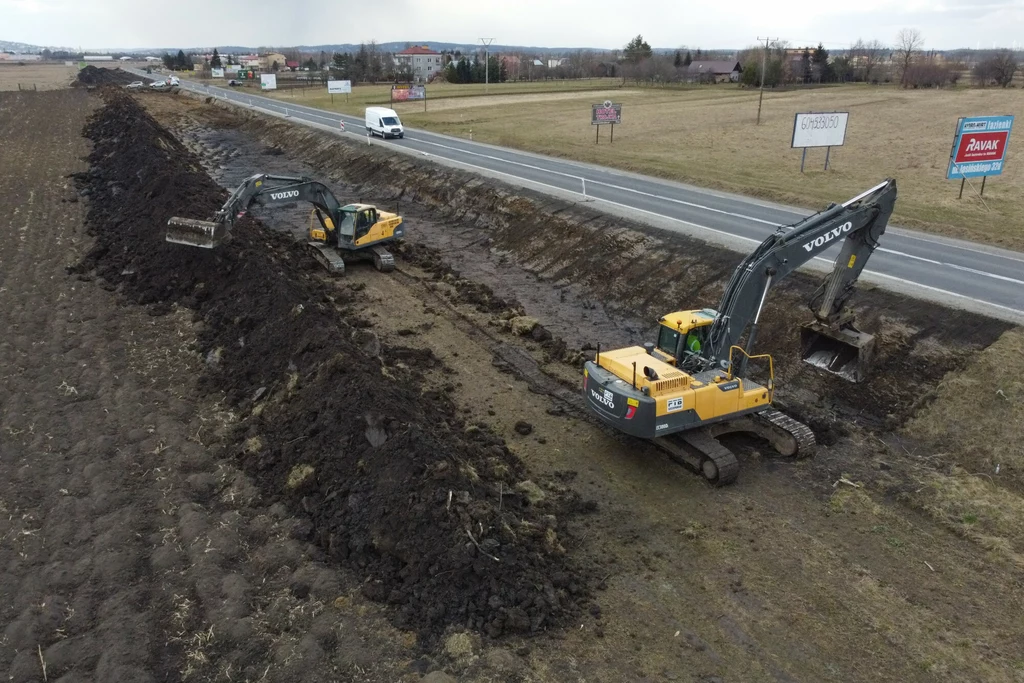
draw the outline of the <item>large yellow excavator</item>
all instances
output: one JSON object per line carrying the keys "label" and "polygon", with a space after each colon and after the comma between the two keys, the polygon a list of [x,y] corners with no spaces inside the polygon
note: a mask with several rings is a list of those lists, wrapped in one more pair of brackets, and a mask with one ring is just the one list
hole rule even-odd
{"label": "large yellow excavator", "polygon": [[325,185],[309,178],[258,174],[245,179],[210,221],[176,217],[169,219],[165,239],[170,242],[201,248],[215,248],[228,239],[236,220],[247,212],[254,203],[271,207],[292,204],[298,201],[307,201],[314,206],[310,218],[308,245],[317,261],[333,274],[344,274],[345,258],[372,260],[378,271],[389,272],[395,268],[394,258],[384,245],[404,237],[404,225],[400,215],[377,210],[373,205],[361,204],[342,205]]}
{"label": "large yellow excavator", "polygon": [[[835,244],[844,241],[832,269],[810,301],[816,319],[801,329],[802,360],[852,382],[862,381],[874,350],[874,336],[856,330],[851,312],[845,307],[859,276],[885,230],[896,201],[896,182],[890,179],[841,205],[835,205],[792,226],[781,226],[737,266],[717,309],[678,310],[659,319],[657,342],[602,352],[584,366],[583,392],[589,409],[601,420],[630,435],[651,440],[678,461],[701,473],[711,484],[724,485],[734,481],[740,469],[735,455],[716,439],[729,432],[750,432],[765,438],[785,457],[809,457],[817,446],[810,428],[773,408],[774,370],[771,356],[754,354],[758,325],[769,290],[782,279]],[[751,361],[761,366],[765,379],[756,382],[749,371]]]}

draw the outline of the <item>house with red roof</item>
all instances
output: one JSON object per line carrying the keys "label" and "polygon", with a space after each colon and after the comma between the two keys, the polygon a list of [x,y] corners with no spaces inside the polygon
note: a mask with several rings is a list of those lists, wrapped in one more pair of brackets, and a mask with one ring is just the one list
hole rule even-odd
{"label": "house with red roof", "polygon": [[427,46],[412,46],[395,54],[395,59],[399,67],[405,67],[405,71],[410,74],[415,82],[426,82],[443,69],[442,56],[439,52],[432,50]]}

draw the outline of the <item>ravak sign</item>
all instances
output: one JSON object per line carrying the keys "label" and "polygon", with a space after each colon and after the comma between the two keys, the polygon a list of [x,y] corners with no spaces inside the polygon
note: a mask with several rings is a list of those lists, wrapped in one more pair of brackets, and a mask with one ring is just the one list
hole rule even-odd
{"label": "ravak sign", "polygon": [[815,249],[823,246],[831,242],[840,236],[850,231],[852,227],[852,222],[847,222],[814,239],[803,245],[805,251],[810,252]]}
{"label": "ravak sign", "polygon": [[958,122],[947,173],[947,179],[958,179],[1001,175],[1007,151],[1010,134],[1014,120],[1013,116],[962,117]]}

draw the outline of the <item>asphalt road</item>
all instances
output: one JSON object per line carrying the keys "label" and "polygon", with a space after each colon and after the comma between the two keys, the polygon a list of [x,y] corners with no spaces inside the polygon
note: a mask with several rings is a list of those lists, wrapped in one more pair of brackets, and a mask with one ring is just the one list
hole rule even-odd
{"label": "asphalt road", "polygon": [[[752,249],[779,226],[796,222],[811,212],[624,172],[477,143],[468,140],[407,128],[405,138],[385,142],[489,174],[529,183],[529,187],[558,194],[574,193],[614,209],[633,211],[641,221],[646,217],[665,219],[659,225],[683,232],[720,238],[725,236],[741,250],[746,242]],[[1024,254],[892,227],[872,257],[864,276],[884,287],[1024,324]],[[297,122],[314,123],[338,129],[342,120],[350,133],[365,134],[363,120],[226,87],[212,86],[181,80],[181,88],[283,115]],[[823,254],[830,261],[835,258],[837,248]],[[145,72],[128,69],[142,77]],[[837,197],[838,204],[850,197]]]}

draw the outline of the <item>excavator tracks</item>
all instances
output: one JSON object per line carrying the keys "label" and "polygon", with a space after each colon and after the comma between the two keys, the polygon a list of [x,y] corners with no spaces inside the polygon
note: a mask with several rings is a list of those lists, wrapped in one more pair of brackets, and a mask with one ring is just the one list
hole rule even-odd
{"label": "excavator tracks", "polygon": [[307,244],[316,260],[332,275],[343,275],[345,271],[345,263],[340,254],[333,248],[321,242],[309,241]]}
{"label": "excavator tracks", "polygon": [[372,256],[374,265],[379,272],[391,272],[395,270],[395,262],[394,257],[387,249],[379,245],[371,247]]}
{"label": "excavator tracks", "polygon": [[[799,459],[811,457],[816,453],[817,445],[814,434],[808,426],[773,408],[770,408],[752,416],[751,420],[761,427],[757,433],[769,440],[782,455]],[[780,449],[780,443],[786,446]]]}
{"label": "excavator tracks", "polygon": [[734,453],[724,446],[706,429],[697,429],[653,439],[655,444],[667,452],[672,459],[704,477],[712,485],[718,487],[730,484],[736,480],[739,470],[739,463]]}

